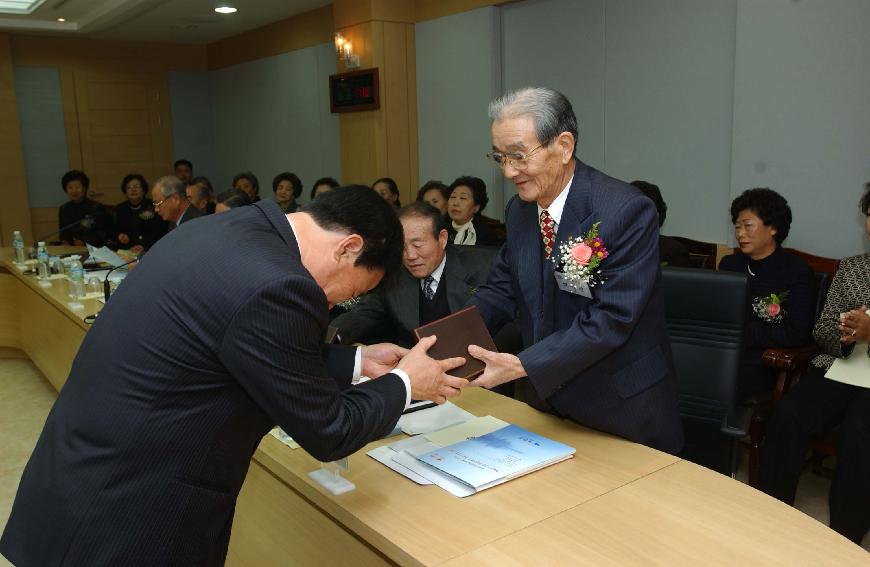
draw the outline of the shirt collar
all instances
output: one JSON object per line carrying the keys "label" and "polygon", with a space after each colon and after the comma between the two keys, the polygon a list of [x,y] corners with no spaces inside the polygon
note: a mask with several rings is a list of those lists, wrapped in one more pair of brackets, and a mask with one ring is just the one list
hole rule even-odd
{"label": "shirt collar", "polygon": [[447,256],[445,251],[444,257],[438,266],[430,275],[434,280],[437,288],[438,283],[439,283],[443,273],[446,264],[446,260]]}
{"label": "shirt collar", "polygon": [[[547,210],[551,217],[557,225],[561,223],[561,218],[567,198],[573,179],[573,174],[563,189],[546,210]],[[539,204],[537,208],[538,212],[538,218],[539,218],[544,209]]]}

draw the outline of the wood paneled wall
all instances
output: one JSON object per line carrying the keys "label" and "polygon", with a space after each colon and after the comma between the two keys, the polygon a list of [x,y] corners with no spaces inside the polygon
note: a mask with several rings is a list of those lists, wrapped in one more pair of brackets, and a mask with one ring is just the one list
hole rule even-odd
{"label": "wood paneled wall", "polygon": [[6,34],[0,34],[0,134],[0,189],[0,245],[11,246],[12,230],[21,230],[26,241],[32,241],[30,216],[22,149],[13,72],[13,63],[10,36]]}

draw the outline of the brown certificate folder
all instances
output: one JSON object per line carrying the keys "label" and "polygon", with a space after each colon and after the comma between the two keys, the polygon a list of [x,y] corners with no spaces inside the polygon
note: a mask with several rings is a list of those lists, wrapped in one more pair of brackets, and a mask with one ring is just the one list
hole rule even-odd
{"label": "brown certificate folder", "polygon": [[418,341],[422,338],[433,335],[437,335],[437,342],[428,350],[428,355],[436,360],[440,360],[453,357],[463,357],[467,360],[464,365],[448,372],[450,375],[470,380],[481,374],[485,368],[485,364],[478,359],[471,357],[468,353],[468,346],[473,344],[492,351],[498,350],[476,306],[472,306],[415,329],[414,333]]}

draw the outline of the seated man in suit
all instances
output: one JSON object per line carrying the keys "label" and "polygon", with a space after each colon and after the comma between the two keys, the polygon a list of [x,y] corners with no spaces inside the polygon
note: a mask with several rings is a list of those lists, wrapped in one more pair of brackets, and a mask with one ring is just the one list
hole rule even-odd
{"label": "seated man in suit", "polygon": [[448,234],[440,211],[427,203],[416,202],[401,209],[399,216],[404,232],[403,268],[398,276],[396,286],[388,290],[379,289],[363,298],[349,311],[333,320],[332,325],[338,328],[342,343],[371,342],[376,339],[388,339],[402,346],[410,346],[416,342],[413,333],[415,328],[443,317],[464,307],[479,285],[485,282],[495,253],[495,249],[447,246]]}
{"label": "seated man in suit", "polygon": [[166,176],[158,179],[152,187],[152,199],[155,210],[161,218],[169,224],[169,232],[184,222],[200,217],[202,213],[189,202],[184,182],[173,176]]}

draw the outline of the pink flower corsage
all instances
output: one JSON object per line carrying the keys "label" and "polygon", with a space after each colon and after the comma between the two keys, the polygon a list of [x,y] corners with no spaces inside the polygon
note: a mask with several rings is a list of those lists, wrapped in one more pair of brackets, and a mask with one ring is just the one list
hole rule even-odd
{"label": "pink flower corsage", "polygon": [[600,265],[610,255],[599,234],[599,228],[600,222],[596,222],[585,235],[578,237],[569,237],[566,242],[562,243],[559,248],[559,253],[552,256],[553,261],[557,263],[557,269],[564,273],[565,279],[577,285],[584,283],[590,288],[603,282],[605,278],[601,273]]}
{"label": "pink flower corsage", "polygon": [[781,305],[786,301],[789,294],[788,290],[778,294],[772,293],[767,296],[763,296],[755,298],[752,303],[752,312],[757,318],[770,325],[776,325],[781,323],[783,318],[787,312]]}

